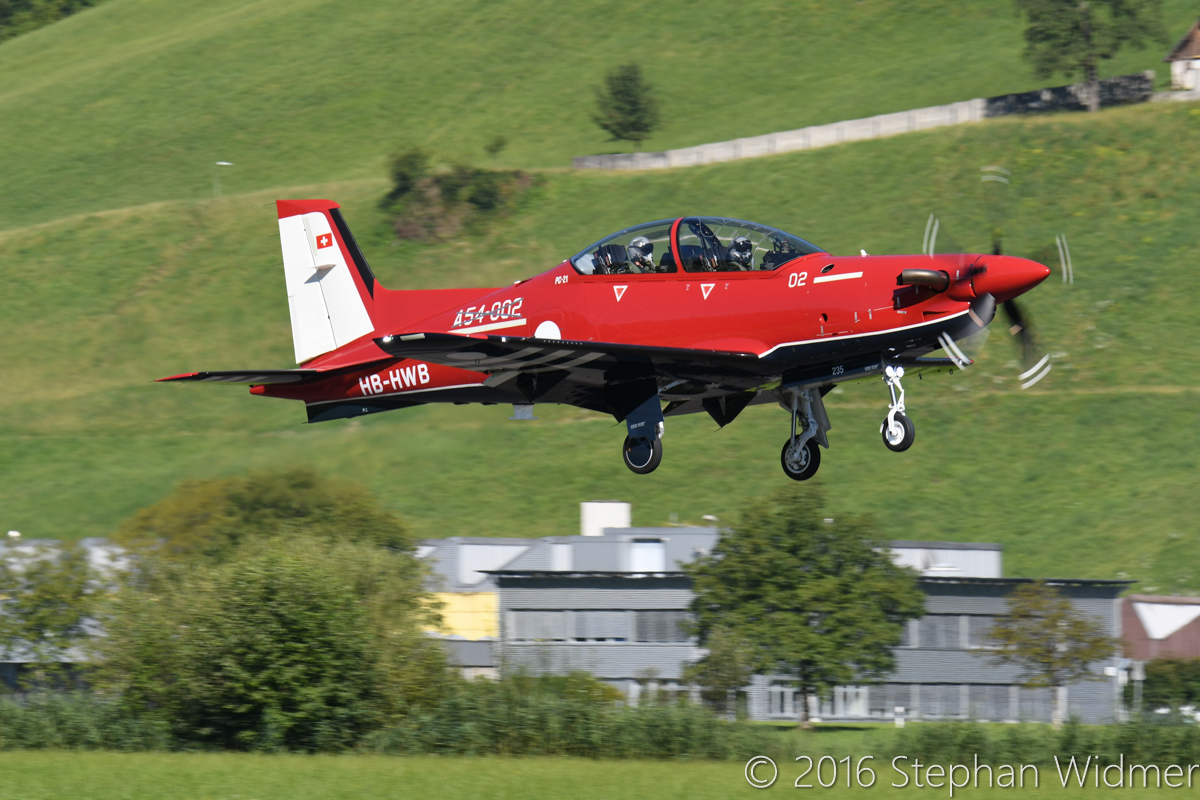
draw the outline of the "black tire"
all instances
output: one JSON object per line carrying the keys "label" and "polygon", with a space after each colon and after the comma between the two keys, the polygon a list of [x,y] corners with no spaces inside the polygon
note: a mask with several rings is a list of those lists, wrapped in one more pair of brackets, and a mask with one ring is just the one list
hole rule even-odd
{"label": "black tire", "polygon": [[895,420],[899,429],[890,432],[887,428],[887,418],[881,425],[881,436],[886,447],[894,452],[902,452],[910,448],[915,440],[915,427],[911,420],[901,413],[896,413]]}
{"label": "black tire", "polygon": [[656,436],[650,438],[626,436],[623,448],[623,458],[626,466],[633,472],[637,474],[647,474],[654,471],[661,463],[663,452],[661,440]]}
{"label": "black tire", "polygon": [[810,439],[801,447],[801,452],[792,454],[792,458],[789,458],[793,440],[789,437],[785,442],[781,454],[781,465],[786,475],[793,480],[804,481],[815,475],[819,467],[821,458],[819,447],[814,439]]}

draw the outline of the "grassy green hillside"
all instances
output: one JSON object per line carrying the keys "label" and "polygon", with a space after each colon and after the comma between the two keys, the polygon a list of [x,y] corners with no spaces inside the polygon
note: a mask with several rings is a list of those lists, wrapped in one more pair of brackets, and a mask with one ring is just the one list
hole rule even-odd
{"label": "grassy green hillside", "polygon": [[4,331],[7,347],[0,415],[0,523],[34,536],[95,536],[185,479],[300,463],[363,481],[409,519],[419,535],[549,535],[574,531],[579,500],[617,497],[633,501],[636,525],[695,520],[709,513],[731,521],[745,500],[775,490],[808,491],[784,478],[777,464],[788,421],[780,409],[759,406],[719,433],[707,416],[668,420],[665,464],[652,476],[632,476],[617,457],[623,430],[597,414],[539,406],[537,423],[506,422],[509,408],[421,408],[360,420],[305,426],[300,405],[251,397],[238,387],[153,385],[152,378],[192,369],[288,366],[292,349],[271,201],[276,195],[337,197],[385,286],[495,285],[548,267],[586,242],[627,223],[697,209],[770,222],[841,252],[915,252],[931,208],[965,247],[986,246],[978,166],[1000,162],[1015,172],[1007,249],[1050,259],[1055,233],[1067,233],[1075,258],[1077,283],[1065,288],[1054,275],[1027,303],[1057,367],[1033,392],[1015,389],[1015,348],[999,326],[971,371],[907,384],[919,441],[909,453],[892,455],[878,440],[886,393],[875,383],[848,386],[827,398],[834,429],[817,484],[828,491],[833,515],[870,511],[888,537],[1005,542],[1009,574],[1143,578],[1146,591],[1200,590],[1192,507],[1198,456],[1195,308],[1200,291],[1190,276],[1200,250],[1200,153],[1190,146],[1200,125],[1200,108],[1172,104],[1077,115],[1006,120],[759,160],[671,172],[617,175],[553,172],[509,219],[488,233],[436,246],[394,245],[376,203],[387,187],[379,180],[332,182],[202,201],[172,201],[80,216],[0,234],[0,269],[6,277]]}
{"label": "grassy green hillside", "polygon": [[[615,65],[638,60],[663,97],[666,125],[645,146],[658,150],[1033,88],[1041,85],[1021,59],[1020,25],[1009,0],[881,0],[849,3],[700,0],[668,3],[533,0],[383,3],[366,0],[111,0],[0,47],[0,230],[72,215],[162,201],[211,197],[214,161],[235,162],[222,176],[225,192],[241,193],[307,183],[378,177],[386,155],[404,145],[428,144],[453,157],[481,159],[483,144],[499,133],[511,141],[498,163],[524,167],[565,167],[571,156],[615,149],[589,120],[593,87]],[[1105,75],[1159,67],[1165,48],[1155,47],[1104,64]],[[1195,16],[1194,3],[1166,0],[1166,17],[1172,36],[1181,36]]]}

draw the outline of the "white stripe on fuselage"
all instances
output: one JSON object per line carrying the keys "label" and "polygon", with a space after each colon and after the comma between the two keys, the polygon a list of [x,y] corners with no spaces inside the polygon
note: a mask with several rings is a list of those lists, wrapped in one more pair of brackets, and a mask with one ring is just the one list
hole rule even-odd
{"label": "white stripe on fuselage", "polygon": [[777,345],[758,355],[760,359],[768,356],[776,350],[782,348],[824,342],[862,338],[889,334],[940,323],[963,316],[969,312],[968,309],[963,311],[925,322],[879,331],[857,334],[834,336],[832,335],[814,339],[783,343]]}
{"label": "white stripe on fuselage", "polygon": [[860,278],[862,277],[863,273],[859,272],[832,275],[818,276],[813,278],[813,283],[820,283]]}

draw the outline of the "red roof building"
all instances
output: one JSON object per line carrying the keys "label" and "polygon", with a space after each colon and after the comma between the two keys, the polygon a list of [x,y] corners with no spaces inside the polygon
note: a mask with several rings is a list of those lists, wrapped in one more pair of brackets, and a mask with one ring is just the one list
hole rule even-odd
{"label": "red roof building", "polygon": [[1163,61],[1171,64],[1172,85],[1178,88],[1193,90],[1200,88],[1200,20],[1198,20],[1175,46]]}
{"label": "red roof building", "polygon": [[1147,661],[1158,658],[1200,658],[1200,598],[1163,596],[1131,595],[1122,600],[1122,627],[1126,656],[1137,661]]}

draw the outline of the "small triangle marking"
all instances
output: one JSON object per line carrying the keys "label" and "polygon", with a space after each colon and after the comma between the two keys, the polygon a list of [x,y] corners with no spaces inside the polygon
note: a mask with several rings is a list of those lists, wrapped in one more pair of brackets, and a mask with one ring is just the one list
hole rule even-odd
{"label": "small triangle marking", "polygon": [[711,283],[709,284],[701,284],[701,287],[704,299],[707,299],[712,290],[716,285]]}
{"label": "small triangle marking", "polygon": [[614,291],[617,302],[620,302],[628,286],[621,285],[623,286],[614,286]]}

